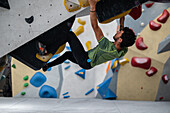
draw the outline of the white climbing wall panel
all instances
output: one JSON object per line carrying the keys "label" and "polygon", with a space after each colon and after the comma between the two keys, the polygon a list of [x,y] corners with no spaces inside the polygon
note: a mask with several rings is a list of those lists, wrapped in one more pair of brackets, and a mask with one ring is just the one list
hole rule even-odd
{"label": "white climbing wall panel", "polygon": [[[86,8],[82,8],[79,10],[71,13],[66,10],[64,4],[64,0],[8,0],[10,5],[11,10],[4,10],[0,9],[0,35],[0,57],[1,57],[6,54],[19,47],[25,43],[29,41],[46,31],[62,22],[72,16],[85,9]],[[25,18],[27,18],[31,17],[32,16],[34,17],[34,21],[30,24],[28,24],[25,20]]]}

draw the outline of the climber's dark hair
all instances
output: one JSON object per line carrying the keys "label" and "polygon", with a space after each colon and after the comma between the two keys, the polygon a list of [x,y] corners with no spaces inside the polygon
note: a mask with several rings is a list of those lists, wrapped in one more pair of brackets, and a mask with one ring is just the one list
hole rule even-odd
{"label": "climber's dark hair", "polygon": [[129,27],[127,27],[123,28],[123,30],[124,32],[121,37],[123,39],[121,45],[120,43],[120,47],[123,47],[121,48],[126,47],[132,46],[135,42],[136,38],[136,36],[133,30],[128,28]]}

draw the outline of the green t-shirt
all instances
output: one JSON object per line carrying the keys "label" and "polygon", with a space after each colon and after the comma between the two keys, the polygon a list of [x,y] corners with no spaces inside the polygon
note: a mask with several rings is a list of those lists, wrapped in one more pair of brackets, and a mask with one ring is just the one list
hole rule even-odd
{"label": "green t-shirt", "polygon": [[108,61],[113,60],[111,59],[119,58],[123,56],[127,53],[128,49],[129,48],[124,48],[120,51],[118,52],[113,42],[109,41],[108,39],[103,36],[98,42],[100,43],[94,48],[88,51],[88,56],[91,60],[90,65],[91,63],[92,68],[93,67],[100,64],[105,62]]}

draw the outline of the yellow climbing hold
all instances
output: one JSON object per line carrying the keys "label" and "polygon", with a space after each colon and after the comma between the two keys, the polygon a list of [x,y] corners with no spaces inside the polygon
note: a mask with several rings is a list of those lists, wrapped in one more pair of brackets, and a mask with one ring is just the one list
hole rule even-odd
{"label": "yellow climbing hold", "polygon": [[63,45],[59,47],[60,48],[56,51],[55,55],[61,53],[64,49],[66,44],[63,44]]}
{"label": "yellow climbing hold", "polygon": [[88,52],[91,48],[91,41],[87,41],[86,44],[86,45]]}
{"label": "yellow climbing hold", "polygon": [[0,67],[0,73],[5,67],[6,66],[1,66],[3,67]]}
{"label": "yellow climbing hold", "polygon": [[126,64],[127,63],[129,63],[129,59],[127,58],[123,58],[125,59],[119,60],[119,64],[122,66]]}
{"label": "yellow climbing hold", "polygon": [[68,12],[71,12],[79,10],[81,7],[80,5],[68,0],[64,0],[64,5]]}
{"label": "yellow climbing hold", "polygon": [[51,54],[45,55],[41,55],[37,53],[36,56],[36,58],[44,62],[46,62],[54,55],[50,53]]}
{"label": "yellow climbing hold", "polygon": [[84,27],[83,26],[79,26],[74,32],[76,36],[77,36],[84,32]]}
{"label": "yellow climbing hold", "polygon": [[79,72],[79,74],[83,74],[83,72]]}
{"label": "yellow climbing hold", "polygon": [[116,60],[113,65],[112,68],[113,69],[117,67],[118,65],[118,61]]}
{"label": "yellow climbing hold", "polygon": [[80,4],[81,7],[85,7],[89,6],[89,4],[88,0],[78,0]]}
{"label": "yellow climbing hold", "polygon": [[99,89],[98,85],[96,88],[97,89]]}
{"label": "yellow climbing hold", "polygon": [[86,21],[84,21],[79,18],[78,19],[78,23],[82,24],[80,25],[85,25],[86,23]]}

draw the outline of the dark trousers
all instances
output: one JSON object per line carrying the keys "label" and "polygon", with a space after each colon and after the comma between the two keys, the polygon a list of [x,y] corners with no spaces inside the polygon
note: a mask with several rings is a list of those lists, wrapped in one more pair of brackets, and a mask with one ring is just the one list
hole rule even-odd
{"label": "dark trousers", "polygon": [[54,41],[52,41],[52,43],[47,45],[47,51],[49,52],[54,50],[49,50],[53,48],[55,48],[51,46],[56,46],[56,44],[58,49],[59,47],[67,42],[69,43],[71,49],[72,50],[64,53],[64,54],[53,61],[49,63],[48,64],[49,68],[50,67],[63,63],[66,59],[67,61],[67,59],[73,62],[74,63],[78,64],[81,68],[86,69],[90,69],[92,68],[89,62],[87,62],[87,59],[89,59],[88,54],[89,53],[85,51],[81,43],[75,34],[72,31],[68,32],[62,32],[58,35],[56,37]]}

